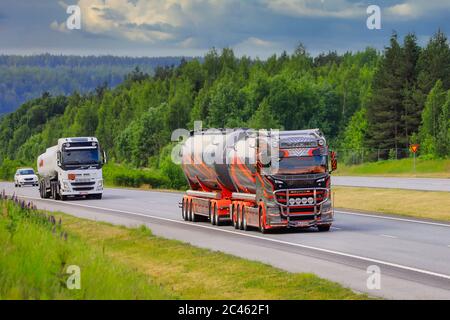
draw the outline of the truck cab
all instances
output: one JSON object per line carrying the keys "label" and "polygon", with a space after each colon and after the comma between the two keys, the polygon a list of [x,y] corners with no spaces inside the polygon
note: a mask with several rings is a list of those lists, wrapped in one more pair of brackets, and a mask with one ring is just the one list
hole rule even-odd
{"label": "truck cab", "polygon": [[281,131],[276,138],[279,155],[275,162],[270,161],[264,165],[258,166],[262,178],[259,183],[257,198],[264,203],[266,212],[266,225],[270,228],[279,226],[292,227],[310,227],[315,226],[321,231],[328,231],[333,221],[333,212],[330,177],[330,173],[336,168],[336,163],[334,153],[329,152],[325,138],[318,128],[313,130]]}
{"label": "truck cab", "polygon": [[65,200],[69,197],[80,196],[101,199],[103,191],[103,184],[102,167],[106,160],[106,156],[101,150],[98,140],[94,137],[76,137],[74,138],[60,138],[56,146],[47,149],[46,153],[42,154],[38,159],[38,169],[41,179],[40,183],[41,197],[46,198],[51,197],[55,199],[60,199]]}

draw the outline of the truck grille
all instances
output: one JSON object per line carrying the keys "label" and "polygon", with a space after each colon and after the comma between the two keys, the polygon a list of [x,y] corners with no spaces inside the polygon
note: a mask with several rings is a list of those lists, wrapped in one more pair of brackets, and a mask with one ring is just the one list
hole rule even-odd
{"label": "truck grille", "polygon": [[31,178],[24,178],[25,181],[32,181],[35,179]]}
{"label": "truck grille", "polygon": [[89,191],[95,189],[92,187],[74,187],[73,190],[76,191]]}
{"label": "truck grille", "polygon": [[[301,188],[299,189],[292,189],[278,190],[274,192],[276,201],[280,208],[283,215],[289,214],[292,218],[291,214],[308,215],[312,215],[316,212],[320,212],[320,205],[329,198],[329,189],[323,188]],[[304,199],[313,199],[313,203],[298,203],[290,204],[288,201],[291,199],[299,199],[297,198]]]}
{"label": "truck grille", "polygon": [[71,185],[74,186],[91,186],[95,185],[95,181],[83,181],[81,182],[71,182]]}
{"label": "truck grille", "polygon": [[308,214],[304,214],[300,215],[290,215],[289,218],[290,221],[305,221],[314,220],[314,215]]}

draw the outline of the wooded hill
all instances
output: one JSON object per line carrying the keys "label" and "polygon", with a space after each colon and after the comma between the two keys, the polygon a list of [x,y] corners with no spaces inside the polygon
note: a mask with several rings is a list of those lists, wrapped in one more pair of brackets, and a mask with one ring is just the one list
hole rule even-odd
{"label": "wooded hill", "polygon": [[85,93],[106,82],[110,88],[122,82],[125,75],[129,73],[136,67],[149,73],[158,66],[168,66],[180,64],[181,57],[141,58],[106,56],[69,56],[42,54],[29,56],[9,55],[0,55],[0,114],[13,111],[27,100],[41,96],[43,92],[48,92],[54,95],[62,94],[67,96],[75,91]]}

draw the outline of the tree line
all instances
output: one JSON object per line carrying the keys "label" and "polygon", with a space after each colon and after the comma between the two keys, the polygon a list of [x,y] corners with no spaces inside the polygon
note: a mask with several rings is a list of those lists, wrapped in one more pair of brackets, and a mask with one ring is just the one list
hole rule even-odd
{"label": "tree line", "polygon": [[85,93],[106,82],[110,87],[114,87],[123,81],[124,77],[137,67],[146,72],[152,72],[156,67],[176,65],[180,64],[181,57],[147,58],[118,57],[110,56],[68,56],[43,54],[30,56],[8,55],[0,55],[0,114],[11,112],[23,103],[31,99],[38,97],[44,92],[48,92],[54,95],[69,95],[75,91]]}
{"label": "tree line", "polygon": [[[343,148],[367,150],[372,148],[387,149],[406,147],[413,141],[422,144],[422,154],[432,157],[449,157],[449,110],[450,58],[448,42],[443,33],[438,31],[424,48],[420,48],[414,35],[407,35],[400,44],[395,34],[391,37],[389,46],[381,53],[372,48],[359,52],[340,54],[331,51],[312,58],[301,44],[292,54],[274,55],[265,60],[236,57],[231,49],[211,50],[202,58],[181,61],[178,66],[157,67],[151,75],[138,69],[129,74],[123,82],[113,89],[101,85],[87,94],[74,93],[68,96],[54,96],[48,93],[25,103],[15,112],[0,118],[0,161],[8,158],[32,164],[40,153],[64,136],[97,136],[113,161],[135,167],[149,167],[160,170],[173,179],[179,178],[179,169],[170,162],[171,132],[178,128],[192,129],[194,120],[202,120],[204,127],[223,128],[228,127],[276,128],[289,130],[307,128],[321,128],[334,148]],[[388,151],[382,158],[393,156]]]}

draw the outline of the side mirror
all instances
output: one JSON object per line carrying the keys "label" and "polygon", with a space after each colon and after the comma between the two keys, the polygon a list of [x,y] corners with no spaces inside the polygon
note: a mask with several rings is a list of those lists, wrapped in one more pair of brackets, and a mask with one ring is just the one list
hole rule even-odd
{"label": "side mirror", "polygon": [[107,162],[107,158],[106,153],[107,152],[103,151],[103,164],[106,164]]}
{"label": "side mirror", "polygon": [[331,152],[331,167],[332,171],[338,170],[337,169],[337,163],[336,152],[332,151]]}

